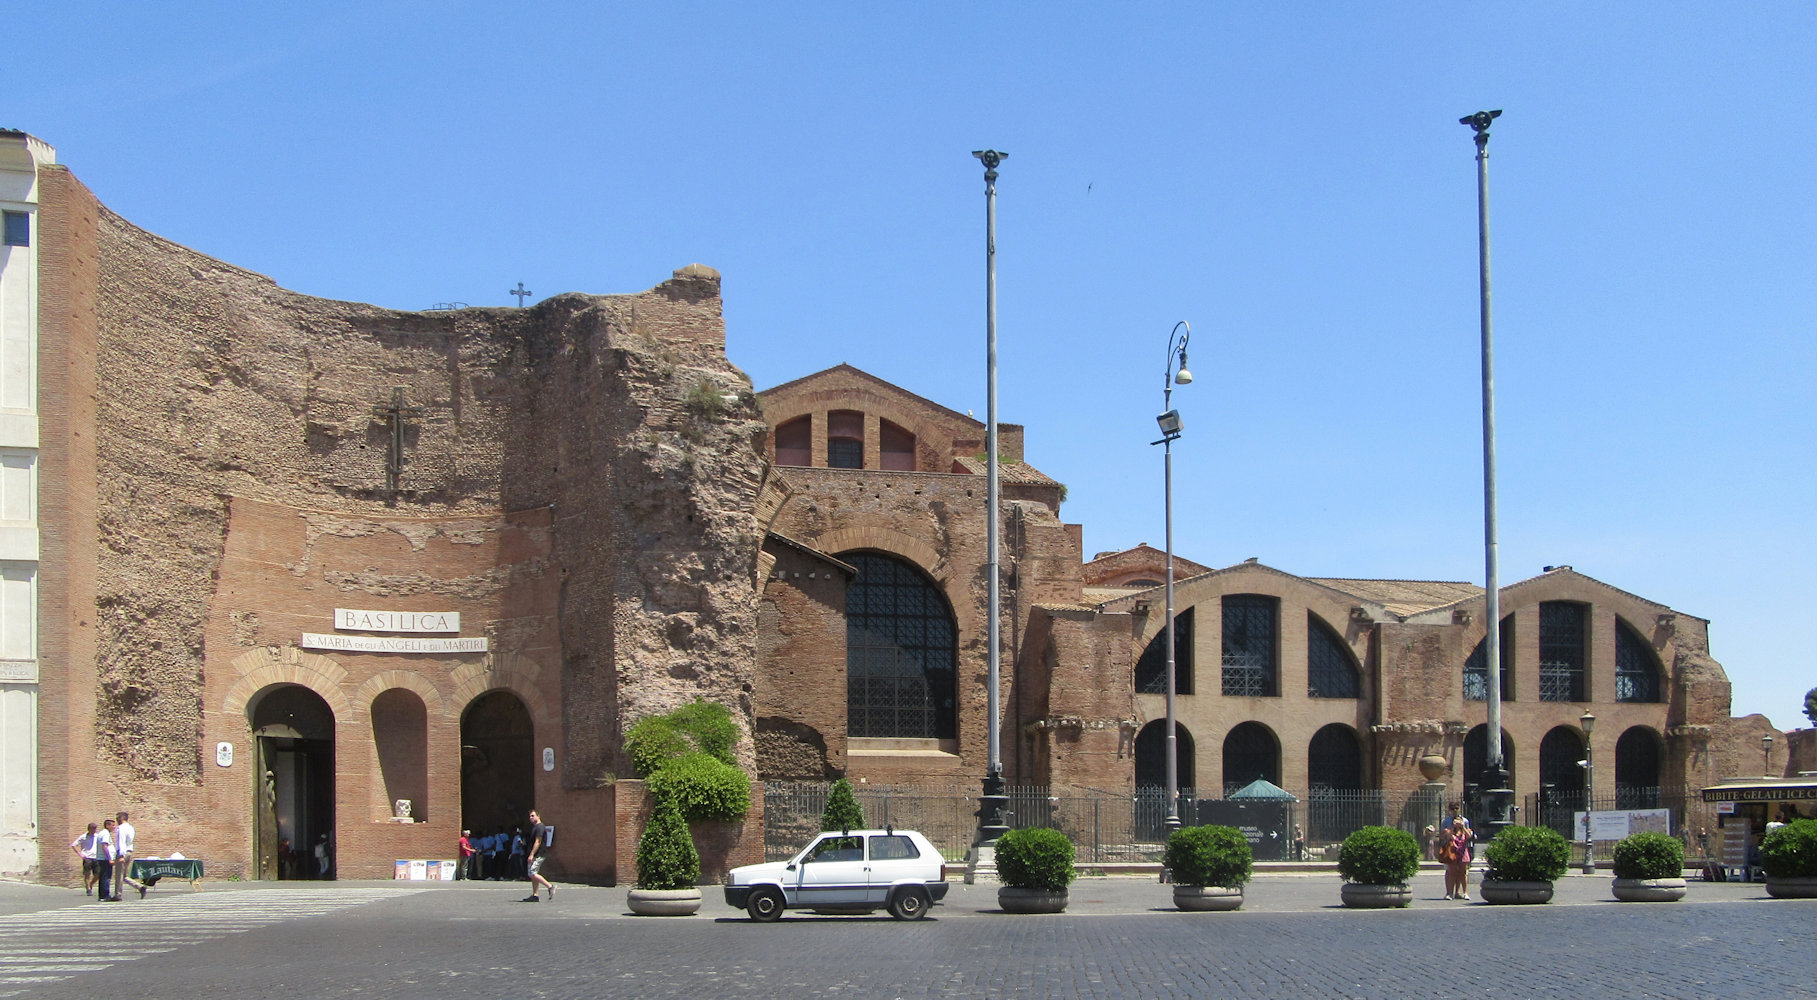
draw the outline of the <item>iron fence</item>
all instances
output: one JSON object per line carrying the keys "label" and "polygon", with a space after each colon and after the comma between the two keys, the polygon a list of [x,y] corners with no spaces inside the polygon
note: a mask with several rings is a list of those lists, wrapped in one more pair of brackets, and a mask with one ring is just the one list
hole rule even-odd
{"label": "iron fence", "polygon": [[[1085,788],[1050,788],[1046,786],[1010,786],[1006,823],[1013,828],[1040,826],[1058,828],[1074,842],[1080,863],[1159,862],[1164,852],[1166,803],[1162,788],[1142,788],[1132,794]],[[971,786],[886,785],[858,783],[852,787],[868,826],[915,829],[927,836],[950,861],[965,858],[977,830],[978,788]],[[1279,848],[1271,857],[1314,858],[1361,826],[1394,823],[1417,833],[1422,821],[1420,809],[1394,803],[1381,791],[1315,789],[1297,795],[1298,803],[1284,803],[1286,820],[1274,836]],[[780,861],[792,856],[817,833],[832,784],[822,782],[765,782],[765,857]],[[1201,799],[1195,789],[1181,790],[1180,817],[1190,826],[1224,799]],[[1292,833],[1297,826],[1304,833],[1296,845]]]}
{"label": "iron fence", "polygon": [[[1700,862],[1709,858],[1713,847],[1708,831],[1716,827],[1712,804],[1703,802],[1699,791],[1690,788],[1624,787],[1614,793],[1595,796],[1589,807],[1593,811],[1666,810],[1669,815],[1669,827],[1665,831],[1685,842],[1687,856]],[[1586,808],[1586,796],[1582,790],[1546,791],[1526,796],[1521,821],[1525,825],[1550,827],[1572,842],[1580,859],[1585,830],[1575,817]],[[1615,841],[1598,839],[1595,843],[1598,856],[1608,860]]]}

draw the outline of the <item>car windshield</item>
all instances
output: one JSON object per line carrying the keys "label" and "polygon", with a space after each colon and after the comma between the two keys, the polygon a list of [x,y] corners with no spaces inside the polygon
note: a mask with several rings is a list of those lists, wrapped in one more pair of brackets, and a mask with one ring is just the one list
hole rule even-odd
{"label": "car windshield", "polygon": [[840,836],[826,838],[815,844],[802,859],[806,862],[863,861],[864,857],[862,838],[857,836]]}

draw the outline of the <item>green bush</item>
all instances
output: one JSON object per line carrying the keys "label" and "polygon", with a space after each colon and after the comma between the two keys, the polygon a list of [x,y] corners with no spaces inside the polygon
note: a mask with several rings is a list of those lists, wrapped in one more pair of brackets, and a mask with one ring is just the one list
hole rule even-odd
{"label": "green bush", "polygon": [[1613,870],[1615,877],[1627,879],[1683,878],[1684,866],[1684,849],[1681,840],[1662,833],[1644,832],[1631,835],[1617,843],[1613,856]]}
{"label": "green bush", "polygon": [[703,752],[696,752],[672,760],[664,764],[647,779],[647,788],[653,797],[671,800],[688,822],[740,820],[750,809],[750,780],[743,771]]}
{"label": "green bush", "polygon": [[1168,839],[1163,864],[1171,871],[1173,883],[1182,885],[1204,887],[1239,888],[1250,879],[1252,872],[1252,850],[1243,833],[1229,826],[1208,825],[1182,828],[1173,832]]}
{"label": "green bush", "polygon": [[850,783],[842,777],[834,782],[820,820],[820,830],[825,831],[837,831],[842,832],[864,828],[865,820]]}
{"label": "green bush", "polygon": [[674,890],[694,887],[698,882],[701,868],[699,857],[681,813],[675,802],[667,797],[657,797],[654,802],[652,814],[639,840],[636,856],[637,874],[636,888],[647,890]]}
{"label": "green bush", "polygon": [[1381,826],[1368,826],[1355,831],[1346,838],[1340,850],[1339,873],[1347,882],[1375,885],[1403,885],[1418,872],[1421,854],[1417,840],[1404,830]]}
{"label": "green bush", "polygon": [[1777,879],[1817,877],[1817,819],[1798,819],[1767,833],[1761,843],[1760,853],[1762,865],[1768,877]]}
{"label": "green bush", "polygon": [[667,713],[645,717],[632,726],[626,736],[625,747],[639,776],[650,777],[667,762],[695,752],[704,752],[729,765],[735,765],[734,749],[738,735],[738,729],[728,710],[718,703],[698,701]]}
{"label": "green bush", "polygon": [[1032,827],[1007,831],[997,842],[995,853],[999,876],[1005,885],[1017,888],[1055,892],[1064,891],[1077,874],[1074,868],[1074,845],[1062,832],[1053,829]]}
{"label": "green bush", "polygon": [[1547,827],[1508,827],[1496,835],[1482,852],[1488,863],[1487,880],[1552,882],[1564,874],[1569,866],[1570,845],[1562,835]]}

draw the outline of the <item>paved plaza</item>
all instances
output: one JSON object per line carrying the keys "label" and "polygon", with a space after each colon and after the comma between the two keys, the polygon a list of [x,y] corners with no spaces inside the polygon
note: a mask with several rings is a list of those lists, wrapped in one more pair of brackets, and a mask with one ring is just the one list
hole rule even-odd
{"label": "paved plaza", "polygon": [[1167,886],[1132,878],[1085,878],[1075,884],[1067,914],[1013,917],[995,911],[994,887],[957,885],[922,923],[791,913],[776,925],[750,924],[709,886],[702,914],[688,919],[629,917],[623,889],[562,885],[554,901],[526,904],[519,883],[244,883],[156,889],[148,899],[103,906],[70,890],[0,885],[0,996],[194,998],[297,997],[952,997],[1525,997],[1593,993],[1600,997],[1817,997],[1811,962],[1817,901],[1770,901],[1759,885],[1694,883],[1685,903],[1646,905],[1613,902],[1606,876],[1562,878],[1555,901],[1543,907],[1497,907],[1444,900],[1438,874],[1421,873],[1412,908],[1394,911],[1348,911],[1339,906],[1335,874],[1261,874],[1247,889],[1244,910],[1219,915],[1173,912]]}

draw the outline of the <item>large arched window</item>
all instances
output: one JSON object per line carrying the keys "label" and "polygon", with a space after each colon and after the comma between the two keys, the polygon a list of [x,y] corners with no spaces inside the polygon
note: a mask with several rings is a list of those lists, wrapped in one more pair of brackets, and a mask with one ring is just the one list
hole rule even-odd
{"label": "large arched window", "polygon": [[1568,838],[1575,838],[1573,811],[1584,808],[1584,772],[1580,762],[1585,759],[1585,745],[1580,731],[1575,726],[1559,726],[1549,730],[1540,743],[1539,823],[1550,827]]}
{"label": "large arched window", "polygon": [[1662,750],[1660,736],[1648,727],[1636,726],[1625,731],[1617,742],[1615,758],[1615,775],[1616,809],[1657,808],[1659,804]]}
{"label": "large arched window", "polygon": [[827,416],[827,468],[864,469],[864,415],[857,411],[830,411]]}
{"label": "large arched window", "polygon": [[1335,723],[1324,726],[1316,732],[1310,743],[1308,751],[1308,767],[1310,791],[1315,797],[1322,791],[1345,791],[1363,789],[1363,756],[1360,742],[1354,730],[1345,725]]}
{"label": "large arched window", "polygon": [[1278,602],[1275,598],[1259,595],[1227,595],[1222,598],[1222,693],[1227,696],[1278,696],[1278,682],[1276,628]]}
{"label": "large arched window", "polygon": [[1348,647],[1332,628],[1309,612],[1308,617],[1308,696],[1314,698],[1360,698],[1360,673]]}
{"label": "large arched window", "polygon": [[[1138,693],[1166,694],[1166,631],[1157,632],[1142,653],[1136,665],[1136,689]],[[1193,608],[1176,612],[1174,623],[1175,647],[1175,694],[1193,694]]]}
{"label": "large arched window", "polygon": [[847,592],[848,734],[860,738],[954,738],[956,734],[956,623],[944,595],[914,566],[891,555],[860,551],[838,556],[859,571]]}
{"label": "large arched window", "polygon": [[775,433],[775,461],[778,466],[811,466],[811,417],[803,416],[777,426]]}
{"label": "large arched window", "polygon": [[1662,700],[1661,668],[1658,659],[1650,645],[1628,624],[1618,618],[1616,622],[1616,700],[1622,702],[1658,703]]}
{"label": "large arched window", "polygon": [[[1135,746],[1135,763],[1136,783],[1138,788],[1165,788],[1165,740],[1166,720],[1157,720],[1145,725],[1138,735]],[[1195,763],[1195,742],[1186,727],[1176,722],[1176,779],[1178,788],[1189,789],[1196,787]]]}
{"label": "large arched window", "polygon": [[1269,728],[1257,722],[1245,722],[1232,729],[1225,739],[1223,747],[1223,782],[1225,796],[1261,778],[1279,786],[1281,776],[1279,742]]}
{"label": "large arched window", "polygon": [[1540,699],[1545,701],[1586,702],[1587,624],[1586,605],[1573,602],[1541,602],[1539,609],[1539,665]]}
{"label": "large arched window", "polygon": [[[1488,685],[1488,676],[1485,646],[1486,639],[1479,641],[1467,659],[1464,669],[1464,699],[1472,701],[1487,701]],[[1514,701],[1513,671],[1514,653],[1514,616],[1504,616],[1501,622],[1499,634],[1500,696],[1502,701]]]}

